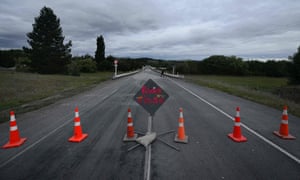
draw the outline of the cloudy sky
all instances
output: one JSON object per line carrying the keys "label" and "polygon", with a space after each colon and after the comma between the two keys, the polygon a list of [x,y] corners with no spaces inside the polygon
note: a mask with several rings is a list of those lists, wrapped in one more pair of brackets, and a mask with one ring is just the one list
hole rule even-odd
{"label": "cloudy sky", "polygon": [[93,55],[96,49],[96,38],[100,35],[104,36],[106,47],[106,55],[113,55],[119,57],[145,57],[169,59],[189,59],[200,60],[211,55],[236,55],[245,59],[252,58],[286,58],[295,53],[300,43],[300,0],[193,0],[84,0],[24,0],[20,1],[0,0],[0,49],[19,48],[28,45],[26,41],[26,33],[31,32],[35,17],[39,16],[40,9],[45,6],[52,8],[55,14],[60,18],[64,36],[66,41],[73,40],[72,52],[73,56],[88,54]]}

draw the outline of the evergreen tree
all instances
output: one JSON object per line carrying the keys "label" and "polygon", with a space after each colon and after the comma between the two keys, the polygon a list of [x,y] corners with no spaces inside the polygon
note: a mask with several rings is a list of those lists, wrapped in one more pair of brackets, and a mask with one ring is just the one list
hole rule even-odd
{"label": "evergreen tree", "polygon": [[31,67],[33,71],[45,74],[62,73],[66,73],[67,69],[67,65],[70,63],[71,57],[71,50],[72,42],[70,41],[66,44],[64,44],[64,37],[62,34],[62,29],[60,26],[60,21],[54,13],[52,9],[47,7],[43,7],[40,12],[39,16],[35,18],[35,22],[33,25],[33,31],[27,34],[28,39],[27,41],[31,48],[23,47],[24,50],[31,60]]}
{"label": "evergreen tree", "polygon": [[98,69],[101,69],[100,65],[106,62],[104,62],[105,60],[105,45],[103,36],[102,35],[98,37],[97,38],[97,48],[95,54],[95,59],[97,63],[98,67]]}
{"label": "evergreen tree", "polygon": [[292,64],[290,66],[290,83],[293,84],[300,84],[300,45],[298,48],[298,52],[297,52],[291,57],[289,58],[292,60]]}

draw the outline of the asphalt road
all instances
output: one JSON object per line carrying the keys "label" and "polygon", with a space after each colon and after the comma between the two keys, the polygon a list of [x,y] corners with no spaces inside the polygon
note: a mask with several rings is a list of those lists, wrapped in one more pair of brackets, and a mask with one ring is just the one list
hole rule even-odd
{"label": "asphalt road", "polygon": [[[158,110],[153,118],[153,125],[152,130],[158,134],[173,130],[177,130],[179,114],[179,107],[183,108],[185,131],[189,138],[189,144],[179,144],[174,142],[174,133],[159,136],[162,140],[173,146],[177,147],[180,151],[174,149],[158,140],[154,141],[151,146],[150,179],[250,179],[269,179],[300,180],[300,119],[289,114],[289,123],[290,133],[295,136],[297,140],[282,140],[272,134],[273,130],[278,130],[280,125],[282,112],[274,109],[214,90],[195,85],[179,80],[174,80],[167,78],[161,78],[159,74],[149,71],[145,71],[132,76],[105,82],[90,90],[70,98],[65,99],[38,110],[23,114],[15,114],[21,136],[29,138],[21,147],[10,149],[0,149],[0,179],[105,179],[144,179],[145,148],[140,146],[128,152],[131,147],[136,146],[135,142],[123,142],[123,138],[126,132],[127,122],[127,108],[131,108],[135,131],[142,133],[147,132],[148,113],[134,101],[133,97],[136,93],[148,79],[152,79],[169,94],[169,98]],[[241,109],[242,133],[249,140],[244,143],[236,143],[227,137],[227,133],[232,133],[233,125],[232,119],[235,115],[235,109],[238,105]],[[73,127],[74,109],[78,106],[83,132],[88,134],[88,138],[80,143],[72,143],[67,141],[73,134]],[[2,123],[0,127],[0,146],[4,145],[8,139],[9,123]]]}

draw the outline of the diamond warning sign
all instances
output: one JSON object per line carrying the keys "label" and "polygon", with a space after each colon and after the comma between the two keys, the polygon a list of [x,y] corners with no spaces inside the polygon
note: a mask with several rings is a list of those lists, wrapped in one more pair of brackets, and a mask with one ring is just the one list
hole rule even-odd
{"label": "diamond warning sign", "polygon": [[159,108],[167,99],[169,97],[167,93],[163,91],[163,89],[156,84],[152,79],[149,79],[142,87],[140,91],[139,90],[135,96],[134,95],[134,100],[143,107],[146,111],[150,113],[150,114],[152,117]]}

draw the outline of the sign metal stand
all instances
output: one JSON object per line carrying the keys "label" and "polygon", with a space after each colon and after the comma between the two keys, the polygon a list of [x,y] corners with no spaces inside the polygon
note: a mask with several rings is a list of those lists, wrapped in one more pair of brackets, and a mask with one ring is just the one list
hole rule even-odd
{"label": "sign metal stand", "polygon": [[135,132],[143,136],[137,138],[136,140],[137,144],[128,149],[128,152],[133,150],[141,145],[142,145],[146,148],[145,157],[144,178],[145,180],[149,180],[150,178],[151,155],[151,145],[156,139],[168,146],[177,151],[181,151],[176,147],[168,143],[159,137],[167,134],[175,132],[175,130],[165,132],[158,134],[154,132],[152,132],[153,122],[153,118],[155,113],[159,108],[168,98],[169,97],[167,93],[163,91],[163,89],[158,86],[152,79],[149,79],[142,87],[140,91],[139,90],[135,96],[134,95],[134,100],[139,104],[149,113],[148,122],[147,133]]}
{"label": "sign metal stand", "polygon": [[157,134],[154,132],[152,132],[153,122],[153,118],[155,113],[159,108],[168,98],[168,94],[151,79],[149,79],[136,94],[133,99],[139,104],[149,113],[148,122],[147,132],[146,133],[136,132],[141,135],[143,135],[141,137],[137,138],[136,142],[139,143],[128,149],[128,151],[131,151],[136,148],[140,145],[143,145],[146,149],[150,146],[153,141],[157,139],[158,140],[164,144],[178,151],[180,149],[168,143],[159,137],[170,133],[176,132],[173,130]]}

